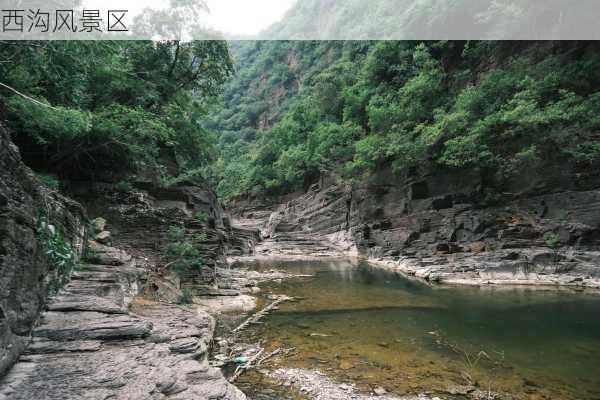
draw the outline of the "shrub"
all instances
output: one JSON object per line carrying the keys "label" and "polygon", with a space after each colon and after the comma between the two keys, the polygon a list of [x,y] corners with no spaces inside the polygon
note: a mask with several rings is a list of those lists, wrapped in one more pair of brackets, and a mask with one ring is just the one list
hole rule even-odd
{"label": "shrub", "polygon": [[36,231],[38,240],[41,244],[43,250],[50,264],[52,272],[48,285],[48,289],[51,294],[57,293],[69,279],[72,271],[75,266],[75,253],[70,243],[66,241],[63,235],[60,231],[50,220],[45,212],[40,212],[38,218]]}
{"label": "shrub", "polygon": [[199,211],[195,213],[194,218],[198,221],[203,223],[207,221],[208,219],[208,215],[206,212],[202,211]]}
{"label": "shrub", "polygon": [[120,181],[115,185],[116,189],[122,192],[129,192],[133,190],[133,186],[132,185],[129,181],[123,180],[121,181]]}
{"label": "shrub", "polygon": [[185,227],[171,226],[167,233],[167,238],[168,242],[163,251],[165,258],[167,262],[163,268],[174,271],[179,276],[183,275],[193,270],[200,270],[204,264],[198,245],[202,241],[206,240],[205,234],[187,234]]}
{"label": "shrub", "polygon": [[187,288],[183,288],[181,291],[181,294],[178,300],[179,305],[180,304],[191,304],[193,299],[193,293],[191,289]]}
{"label": "shrub", "polygon": [[554,250],[556,250],[560,245],[560,236],[557,234],[553,232],[546,232],[544,235],[544,240],[547,246],[548,247]]}

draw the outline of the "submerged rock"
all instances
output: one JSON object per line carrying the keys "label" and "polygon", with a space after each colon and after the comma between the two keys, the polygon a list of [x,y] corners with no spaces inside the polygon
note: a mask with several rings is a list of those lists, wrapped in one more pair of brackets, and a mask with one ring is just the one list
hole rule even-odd
{"label": "submerged rock", "polygon": [[[310,393],[312,398],[322,400],[365,400],[372,399],[372,395],[358,391],[353,385],[342,383],[337,383],[319,371],[315,371],[300,369],[287,369],[281,368],[269,373],[270,377],[284,386],[289,387],[294,386],[306,393]],[[434,400],[425,395],[411,396],[395,396],[379,390],[381,394],[377,397],[383,400]],[[379,386],[377,389],[386,390]]]}

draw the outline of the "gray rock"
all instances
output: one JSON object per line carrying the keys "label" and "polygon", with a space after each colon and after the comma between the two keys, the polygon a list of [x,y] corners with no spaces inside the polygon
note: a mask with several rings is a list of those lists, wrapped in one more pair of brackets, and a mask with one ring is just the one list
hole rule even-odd
{"label": "gray rock", "polygon": [[95,236],[95,240],[100,243],[106,245],[110,243],[111,235],[112,234],[108,231],[102,231],[96,235]]}
{"label": "gray rock", "polygon": [[49,354],[54,353],[77,352],[92,352],[99,351],[102,347],[102,342],[97,340],[81,340],[64,342],[49,340],[35,336],[25,351],[25,354]]}
{"label": "gray rock", "polygon": [[121,299],[120,304],[109,298],[104,298],[96,296],[69,294],[57,296],[48,306],[49,311],[94,311],[106,313],[125,314],[127,311]]}
{"label": "gray rock", "polygon": [[57,341],[81,340],[96,339],[117,339],[138,338],[146,336],[149,334],[152,328],[152,323],[127,315],[114,315],[95,312],[55,312],[51,311],[44,314],[42,324],[34,330],[33,335],[36,337],[42,337]]}
{"label": "gray rock", "polygon": [[111,265],[118,266],[123,265],[132,260],[132,256],[119,249],[113,247],[109,247],[94,241],[90,241],[89,246],[91,253],[88,257],[90,262],[99,264],[104,265]]}
{"label": "gray rock", "polygon": [[189,337],[185,338],[179,339],[173,341],[169,343],[169,348],[171,352],[178,353],[195,353],[199,355],[206,353],[207,349],[207,345],[199,339],[194,337]]}

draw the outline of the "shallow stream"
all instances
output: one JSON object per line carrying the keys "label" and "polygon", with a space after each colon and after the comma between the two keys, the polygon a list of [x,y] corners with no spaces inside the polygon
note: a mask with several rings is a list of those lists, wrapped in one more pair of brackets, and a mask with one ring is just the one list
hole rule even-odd
{"label": "shallow stream", "polygon": [[[277,268],[296,274],[313,274],[314,278],[301,278],[263,285],[263,294],[276,293],[298,297],[300,301],[284,304],[249,332],[249,340],[264,340],[268,351],[278,347],[297,348],[291,356],[275,361],[276,366],[318,369],[339,382],[353,383],[366,391],[380,386],[395,394],[433,393],[443,398],[466,398],[460,394],[475,389],[496,392],[509,399],[600,399],[600,295],[566,291],[496,287],[448,287],[432,286],[361,263],[346,261],[292,261],[246,262],[245,267],[261,270]],[[260,388],[263,381],[259,373],[244,376],[240,386]]]}

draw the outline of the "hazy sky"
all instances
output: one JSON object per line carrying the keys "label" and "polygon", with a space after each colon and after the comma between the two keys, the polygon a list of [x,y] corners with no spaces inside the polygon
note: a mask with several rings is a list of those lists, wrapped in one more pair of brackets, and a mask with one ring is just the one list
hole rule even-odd
{"label": "hazy sky", "polygon": [[[222,32],[241,35],[247,35],[256,34],[273,23],[278,21],[291,6],[295,0],[206,0],[211,13],[206,18],[207,25]],[[147,0],[141,1],[135,0],[84,0],[85,8],[102,10],[115,9],[129,9],[129,15],[137,14],[144,7],[160,8],[168,4],[168,0]]]}
{"label": "hazy sky", "polygon": [[278,21],[290,7],[294,0],[207,0],[211,14],[209,22],[215,28],[224,32],[236,34],[254,34],[259,32],[273,23]]}

